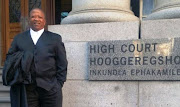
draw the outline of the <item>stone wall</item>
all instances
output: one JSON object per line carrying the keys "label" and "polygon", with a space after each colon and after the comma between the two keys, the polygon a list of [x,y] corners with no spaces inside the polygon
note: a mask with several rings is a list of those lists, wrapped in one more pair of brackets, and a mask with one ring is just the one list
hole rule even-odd
{"label": "stone wall", "polygon": [[180,37],[180,31],[179,29],[180,25],[180,19],[168,19],[166,20],[160,20],[142,21],[140,31],[138,26],[140,26],[138,21],[124,22],[102,23],[83,24],[63,25],[52,25],[47,28],[51,31],[57,33],[61,35],[65,44],[66,49],[67,53],[67,57],[69,62],[68,70],[67,81],[64,85],[63,90],[64,101],[63,106],[66,107],[179,107],[180,103],[180,92],[179,94],[180,86],[180,81],[88,81],[87,62],[87,41],[120,40],[125,40],[138,39],[140,33],[142,39],[161,38]]}
{"label": "stone wall", "polygon": [[63,25],[53,25],[48,27],[49,30],[59,34],[62,36],[66,48],[68,61],[69,63],[68,68],[68,72],[67,81],[64,85],[63,91],[64,101],[63,107],[123,107],[132,107],[138,103],[137,96],[138,98],[138,82],[122,81],[88,81],[87,62],[87,41],[92,41],[115,40],[121,40],[134,39],[138,39],[139,29],[139,21],[129,22],[101,23],[85,24]]}
{"label": "stone wall", "polygon": [[[180,91],[179,93],[180,87],[180,82],[178,81],[142,81],[144,82],[139,82],[139,94],[140,92],[139,99],[140,106],[138,107],[179,107],[180,103],[179,101],[180,99]],[[141,26],[141,35],[142,39],[152,39],[169,38],[180,37],[180,29],[179,31],[180,23],[180,19],[164,19],[162,20],[152,20],[142,21]]]}

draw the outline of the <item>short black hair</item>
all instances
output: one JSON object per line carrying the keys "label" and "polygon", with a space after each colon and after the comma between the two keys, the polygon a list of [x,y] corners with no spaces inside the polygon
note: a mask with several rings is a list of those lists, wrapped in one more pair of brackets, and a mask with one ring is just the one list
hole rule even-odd
{"label": "short black hair", "polygon": [[30,11],[29,16],[30,18],[30,16],[32,12],[32,11],[37,10],[41,11],[44,15],[45,21],[46,19],[46,15],[44,11],[42,9],[38,8],[34,8]]}

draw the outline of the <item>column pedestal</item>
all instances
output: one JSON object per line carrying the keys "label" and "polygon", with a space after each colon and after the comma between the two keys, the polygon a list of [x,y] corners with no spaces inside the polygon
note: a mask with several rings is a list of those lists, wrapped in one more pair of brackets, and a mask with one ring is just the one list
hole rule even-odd
{"label": "column pedestal", "polygon": [[169,19],[180,18],[180,0],[154,0],[155,6],[154,4],[154,8],[152,14],[151,14],[145,19],[149,20],[164,19]]}
{"label": "column pedestal", "polygon": [[128,21],[137,20],[135,21],[139,20],[130,9],[130,0],[73,0],[72,3],[72,10],[68,16],[62,20],[61,24],[71,24],[88,23],[94,23],[111,22]]}

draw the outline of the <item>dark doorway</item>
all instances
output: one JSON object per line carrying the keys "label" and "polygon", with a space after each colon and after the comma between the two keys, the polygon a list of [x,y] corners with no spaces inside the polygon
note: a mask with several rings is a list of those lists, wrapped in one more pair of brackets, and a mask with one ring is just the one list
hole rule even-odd
{"label": "dark doorway", "polygon": [[140,5],[140,0],[131,0],[131,6],[133,13],[134,11],[135,16],[139,17],[139,13]]}
{"label": "dark doorway", "polygon": [[68,14],[72,9],[72,0],[55,0],[55,24],[60,24],[61,20],[68,15]]}

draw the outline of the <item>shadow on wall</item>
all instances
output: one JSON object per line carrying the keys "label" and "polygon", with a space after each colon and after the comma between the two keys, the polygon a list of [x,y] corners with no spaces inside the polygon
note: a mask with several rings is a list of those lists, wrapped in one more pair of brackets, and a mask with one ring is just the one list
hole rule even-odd
{"label": "shadow on wall", "polygon": [[139,9],[140,5],[140,0],[131,0],[131,10],[134,12],[135,16],[139,17],[139,11],[140,7]]}

